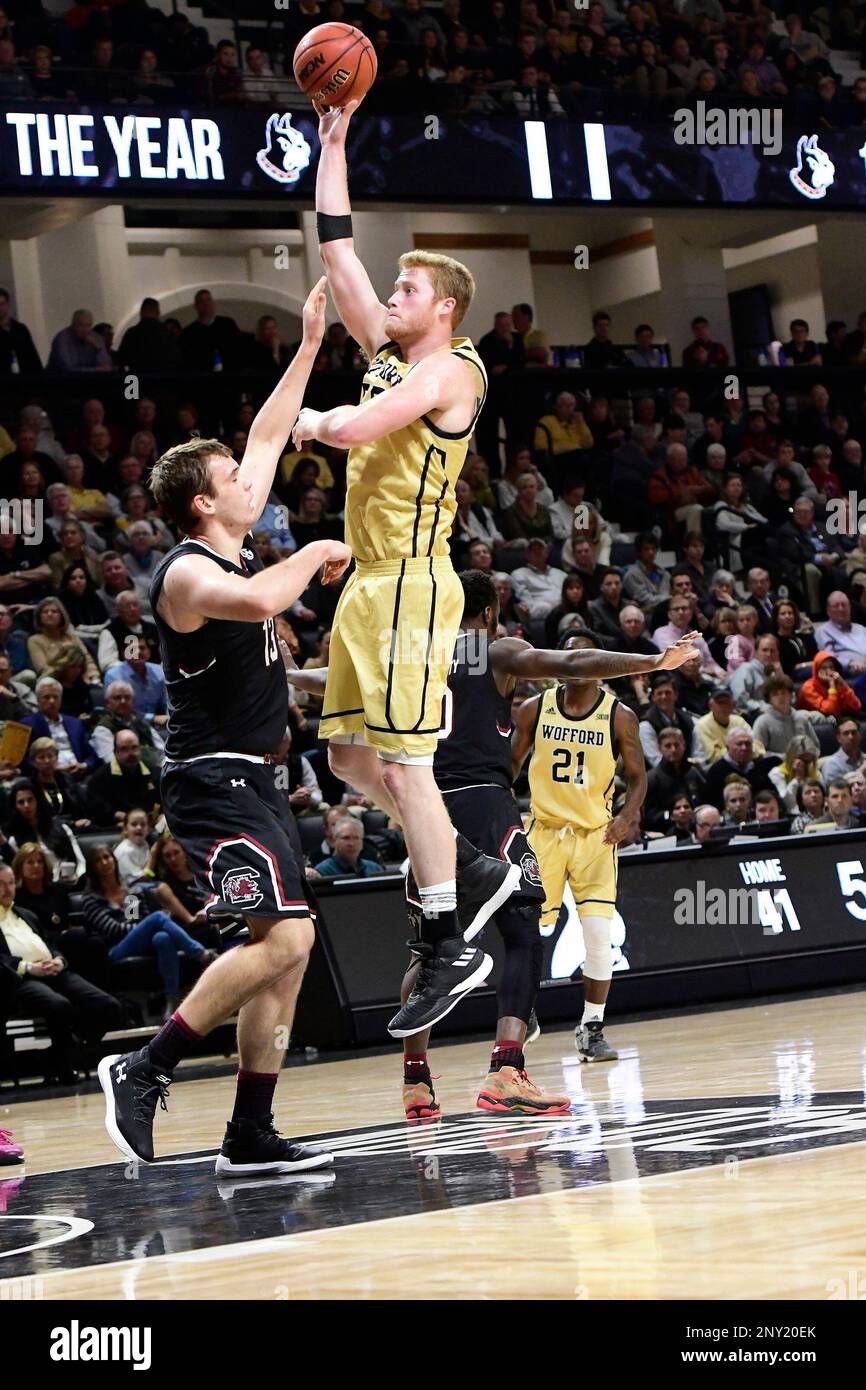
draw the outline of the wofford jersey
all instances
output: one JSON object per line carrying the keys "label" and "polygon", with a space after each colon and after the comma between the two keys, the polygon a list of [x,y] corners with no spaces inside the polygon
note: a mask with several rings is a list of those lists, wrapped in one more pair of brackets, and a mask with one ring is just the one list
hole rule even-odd
{"label": "wofford jersey", "polygon": [[187,539],[170,551],[157,568],[150,586],[150,601],[159,637],[168,698],[169,716],[166,750],[169,760],[178,761],[218,752],[238,752],[261,756],[275,751],[284,735],[288,716],[287,684],[273,619],[258,623],[210,618],[194,632],[178,633],[159,615],[158,602],[169,567],[185,554],[204,555],[225,572],[250,578],[264,567],[250,535],[244,537],[240,567],[223,557],[201,540]]}
{"label": "wofford jersey", "polygon": [[569,824],[588,831],[600,828],[610,820],[616,766],[619,753],[614,723],[618,699],[602,689],[593,705],[583,716],[568,715],[564,709],[564,686],[558,685],[549,689],[540,697],[531,759],[528,772],[532,814],[540,824],[559,828]]}
{"label": "wofford jersey", "polygon": [[447,680],[447,687],[443,702],[443,720],[434,761],[434,777],[440,789],[449,790],[472,786],[493,785],[510,790],[512,782],[511,759],[511,699],[503,697],[498,690],[489,658],[489,638],[482,629],[459,632]]}
{"label": "wofford jersey", "polygon": [[[448,539],[456,511],[455,485],[465,461],[469,440],[488,391],[486,369],[471,341],[463,336],[451,338],[451,353],[475,369],[477,396],[472,420],[462,432],[445,432],[426,415],[369,443],[352,446],[348,452],[345,515],[345,538],[357,560],[366,563],[408,558],[449,557]],[[377,351],[363,377],[361,401],[365,402],[406,380],[417,364],[403,362],[398,344],[390,340]]]}

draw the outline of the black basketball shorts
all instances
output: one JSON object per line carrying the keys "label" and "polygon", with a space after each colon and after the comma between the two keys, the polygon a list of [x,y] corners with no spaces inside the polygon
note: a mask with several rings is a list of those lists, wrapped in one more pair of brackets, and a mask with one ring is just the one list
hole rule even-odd
{"label": "black basketball shorts", "polygon": [[290,808],[275,781],[279,766],[236,755],[218,755],[182,762],[166,762],[161,777],[162,805],[171,834],[181,843],[199,882],[209,895],[205,905],[209,912],[242,914],[246,918],[303,918],[311,916],[302,859],[295,848]]}
{"label": "black basketball shorts", "polygon": [[518,865],[523,873],[521,883],[514,896],[540,900],[544,900],[544,891],[537,859],[527,840],[517,802],[510,791],[494,785],[442,791],[443,799],[454,827],[482,852]]}

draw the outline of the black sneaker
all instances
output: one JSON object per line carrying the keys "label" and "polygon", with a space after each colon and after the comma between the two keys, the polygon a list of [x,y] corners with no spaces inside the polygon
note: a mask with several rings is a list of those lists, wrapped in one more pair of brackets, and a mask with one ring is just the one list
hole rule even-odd
{"label": "black sneaker", "polygon": [[323,1150],[286,1139],[277,1132],[273,1123],[273,1115],[269,1114],[261,1120],[242,1119],[228,1122],[223,1143],[215,1164],[215,1173],[222,1177],[240,1177],[265,1173],[281,1174],[325,1167],[333,1163],[333,1155]]}
{"label": "black sneaker", "polygon": [[603,1020],[594,1020],[578,1026],[575,1030],[575,1042],[581,1061],[589,1063],[618,1060],[618,1052],[607,1043],[603,1033]]}
{"label": "black sneaker", "polygon": [[154,1158],[152,1129],[157,1102],[165,1111],[168,1091],[172,1078],[152,1065],[146,1048],[133,1053],[111,1055],[102,1058],[98,1066],[98,1077],[106,1098],[105,1124],[109,1135],[119,1150],[129,1159],[150,1163]]}
{"label": "black sneaker", "polygon": [[[478,852],[477,857],[462,867],[458,864],[456,872],[457,914],[462,934],[469,941],[478,934],[489,919],[518,888],[522,877],[520,867],[503,860]],[[407,904],[420,910],[421,904],[420,893],[410,866],[407,872],[405,889]]]}
{"label": "black sneaker", "polygon": [[420,968],[416,982],[406,1003],[388,1024],[388,1033],[394,1037],[406,1037],[430,1027],[447,1015],[468,991],[483,983],[493,968],[493,958],[469,944],[460,936],[444,938],[436,947],[422,942],[413,943],[413,951],[420,959]]}
{"label": "black sneaker", "polygon": [[534,1007],[530,1012],[529,1018],[527,1022],[524,1040],[524,1046],[534,1043],[541,1035],[541,1030]]}
{"label": "black sneaker", "polygon": [[479,852],[478,856],[470,863],[457,870],[457,916],[464,939],[469,941],[478,934],[486,923],[519,887],[523,875],[520,866]]}

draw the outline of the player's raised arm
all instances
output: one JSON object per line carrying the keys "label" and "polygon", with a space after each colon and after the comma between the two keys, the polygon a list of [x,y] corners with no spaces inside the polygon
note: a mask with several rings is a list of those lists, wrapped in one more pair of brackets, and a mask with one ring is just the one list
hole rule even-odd
{"label": "player's raised arm", "polygon": [[213,618],[255,622],[279,615],[302,594],[319,569],[324,566],[323,582],[332,582],[344,572],[352,558],[350,548],[339,541],[315,541],[301,548],[296,554],[249,578],[223,571],[205,556],[189,554],[177,559],[167,572],[160,601],[162,616],[177,630],[190,630],[190,620],[196,618]]}
{"label": "player's raised arm", "polygon": [[605,830],[604,842],[608,844],[618,844],[629,837],[639,827],[641,810],[647,791],[647,776],[644,755],[639,736],[637,716],[628,708],[619,703],[614,718],[614,729],[625,774],[627,787],[625,802],[619,814],[610,821]]}
{"label": "player's raised arm", "polygon": [[251,426],[240,470],[241,480],[250,479],[255,506],[254,516],[258,518],[265,507],[281,452],[300,411],[305,389],[324,334],[327,279],[323,275],[312,289],[303,308],[303,334],[301,345],[280,381],[256,415]]}
{"label": "player's raised arm", "polygon": [[664,669],[675,669],[699,653],[691,644],[697,633],[688,633],[673,646],[655,655],[629,654],[597,649],[572,649],[564,650],[538,649],[518,638],[502,638],[490,646],[490,659],[495,673],[505,675],[517,680],[559,679],[612,679]]}
{"label": "player's raised arm", "polygon": [[286,642],[280,638],[278,642],[289,685],[307,693],[317,695],[323,695],[326,687],[328,667],[320,667],[304,669],[298,667]]}
{"label": "player's raised arm", "polygon": [[477,384],[472,375],[472,368],[452,355],[431,355],[397,385],[357,406],[341,405],[323,413],[303,408],[292,433],[295,448],[303,450],[305,441],[314,440],[343,449],[371,442],[411,424],[432,411],[444,412],[462,402],[464,419],[471,420]]}
{"label": "player's raised arm", "polygon": [[372,357],[386,340],[384,325],[388,310],[378,299],[367,272],[355,252],[352,234],[345,145],[349,119],[359,103],[352,100],[343,107],[331,109],[320,116],[319,131],[321,150],[316,183],[316,207],[320,252],[340,319],[368,356]]}
{"label": "player's raised arm", "polygon": [[541,696],[537,696],[523,702],[516,714],[511,739],[512,780],[516,780],[532,747]]}

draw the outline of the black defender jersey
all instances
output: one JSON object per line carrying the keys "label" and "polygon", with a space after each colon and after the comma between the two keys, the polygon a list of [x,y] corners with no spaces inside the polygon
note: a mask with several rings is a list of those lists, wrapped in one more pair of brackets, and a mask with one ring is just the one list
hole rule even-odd
{"label": "black defender jersey", "polygon": [[264,568],[250,535],[245,536],[241,553],[241,567],[226,559],[204,541],[189,537],[178,545],[160,562],[150,585],[150,601],[159,637],[168,698],[169,717],[166,753],[172,762],[219,752],[247,753],[261,756],[276,750],[284,734],[288,716],[287,684],[273,619],[257,622],[208,618],[195,632],[178,633],[159,615],[158,604],[166,574],[172,563],[186,554],[203,554],[226,572],[250,577]]}
{"label": "black defender jersey", "polygon": [[495,785],[510,790],[512,783],[511,754],[511,698],[500,695],[489,658],[490,641],[486,633],[479,628],[458,633],[443,703],[443,720],[434,761],[434,774],[437,784],[443,791],[477,785]]}

